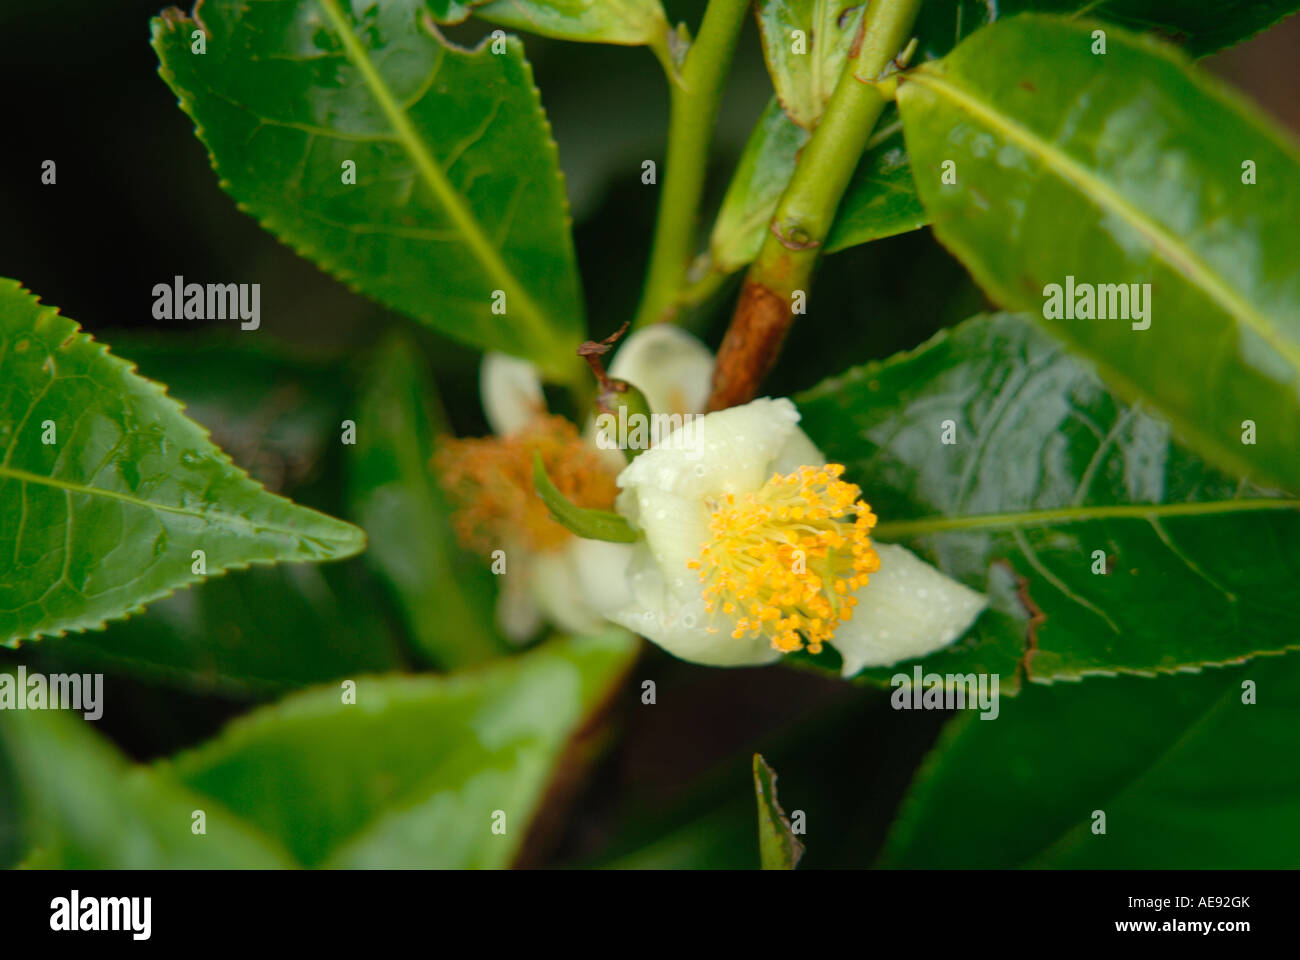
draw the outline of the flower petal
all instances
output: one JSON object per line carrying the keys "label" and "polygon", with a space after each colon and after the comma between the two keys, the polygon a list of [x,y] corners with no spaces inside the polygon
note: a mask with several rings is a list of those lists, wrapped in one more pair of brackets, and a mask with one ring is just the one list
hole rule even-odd
{"label": "flower petal", "polygon": [[702,342],[682,329],[666,323],[657,323],[631,334],[619,348],[608,372],[611,377],[626,380],[641,390],[654,413],[679,414],[703,412],[709,397],[714,360],[712,353]]}
{"label": "flower petal", "polygon": [[668,587],[659,565],[651,555],[647,544],[635,544],[627,570],[634,600],[622,608],[607,612],[608,619],[647,638],[680,659],[711,666],[741,666],[771,663],[781,656],[765,639],[750,636],[734,640],[724,618],[718,617],[715,625],[713,616],[705,610],[703,598],[697,591],[691,599],[684,601]]}
{"label": "flower petal", "polygon": [[789,474],[806,465],[820,466],[826,463],[825,455],[821,452],[801,428],[796,427],[771,463],[770,473]]}
{"label": "flower petal", "polygon": [[583,602],[596,612],[603,615],[605,611],[622,608],[633,602],[633,594],[627,570],[633,555],[633,544],[592,540],[575,537],[567,549],[580,586]]}
{"label": "flower petal", "polygon": [[626,380],[642,391],[654,414],[701,414],[707,404],[714,377],[714,356],[701,341],[672,324],[655,324],[639,330],[623,342],[610,365],[610,376],[617,380]]}
{"label": "flower petal", "polygon": [[[686,499],[649,486],[635,488],[620,494],[620,512],[644,531],[651,556],[657,561],[668,589],[683,601],[701,597],[702,591],[697,574],[689,569],[688,562],[699,557],[703,546],[710,539],[709,512],[703,502]],[[635,497],[635,506],[629,506],[628,497]]]}
{"label": "flower petal", "polygon": [[584,583],[579,573],[574,544],[584,542],[595,543],[574,538],[563,549],[536,554],[530,561],[530,585],[533,598],[542,611],[547,621],[565,631],[573,633],[588,633],[600,628],[602,618],[589,602],[588,589],[599,589],[596,585]]}
{"label": "flower petal", "polygon": [[512,643],[523,644],[533,637],[542,626],[542,611],[533,596],[526,567],[520,570],[519,564],[520,560],[512,561],[514,572],[502,575],[495,609],[496,622],[505,637]]}
{"label": "flower petal", "polygon": [[527,361],[501,353],[489,352],[484,355],[480,370],[480,396],[486,418],[494,433],[501,436],[516,432],[548,411],[537,367]]}
{"label": "flower petal", "polygon": [[850,677],[865,667],[889,665],[904,660],[921,657],[950,644],[964,633],[988,603],[983,595],[950,578],[903,547],[875,542],[873,546],[880,558],[880,569],[853,595],[859,600],[849,621],[838,626],[831,641],[843,658],[843,676]]}
{"label": "flower petal", "polygon": [[701,501],[728,493],[741,493],[758,489],[771,474],[771,466],[797,428],[799,414],[793,403],[787,399],[762,398],[745,405],[694,418],[655,447],[643,453],[620,474],[617,484],[624,489],[642,486],[651,486],[686,499]]}

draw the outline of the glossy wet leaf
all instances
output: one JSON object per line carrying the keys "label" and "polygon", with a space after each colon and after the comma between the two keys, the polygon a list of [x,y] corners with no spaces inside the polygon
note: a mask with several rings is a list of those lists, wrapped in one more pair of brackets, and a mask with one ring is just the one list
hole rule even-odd
{"label": "glossy wet leaf", "polygon": [[[728,274],[750,263],[757,254],[780,197],[794,171],[797,155],[810,135],[787,117],[775,98],[768,105],[748,141],[713,228],[709,253],[713,268]],[[924,226],[925,215],[912,183],[901,126],[891,109],[879,128],[844,195],[826,245],[827,253]]]}
{"label": "glossy wet leaf", "polygon": [[[182,780],[279,840],[306,865],[344,867],[504,867],[516,856],[570,738],[613,693],[636,655],[636,640],[620,631],[603,635],[555,641],[524,655],[446,677],[357,677],[354,704],[344,704],[338,685],[302,693],[236,721],[214,740],[165,764]],[[493,833],[494,823],[503,823],[505,833]]]}
{"label": "glossy wet leaf", "polygon": [[[140,611],[143,605],[210,576],[254,563],[337,559],[360,551],[365,537],[357,528],[268,493],[225,455],[159,385],[135,374],[130,365],[12,281],[0,280],[0,499],[0,641],[10,644],[20,639],[103,627],[106,621]],[[195,572],[201,558],[206,572]]]}
{"label": "glossy wet leaf", "polygon": [[793,870],[803,855],[804,846],[792,832],[791,825],[778,800],[776,789],[777,775],[761,756],[756,753],[753,758],[753,779],[758,812],[758,827],[760,858],[762,870]]}
{"label": "glossy wet leaf", "polygon": [[981,0],[925,0],[918,14],[916,33],[920,42],[917,61],[943,56],[960,41],[987,23],[1026,12],[1040,12],[1092,18],[1162,37],[1177,43],[1197,58],[1238,42],[1270,26],[1300,7],[1298,0],[1232,0],[1210,3],[1175,0],[1001,0],[997,4]]}
{"label": "glossy wet leaf", "polygon": [[349,456],[349,482],[355,518],[367,533],[369,544],[366,560],[392,589],[410,634],[426,659],[452,670],[505,651],[494,629],[492,576],[482,558],[469,558],[459,550],[452,535],[449,510],[431,469],[435,432],[446,429],[437,425],[436,399],[417,344],[397,334],[376,347],[358,399],[357,444]]}
{"label": "glossy wet leaf", "polygon": [[[355,559],[347,564],[290,564],[239,571],[209,581],[201,590],[182,591],[153,603],[143,614],[109,624],[106,630],[46,639],[41,646],[41,662],[47,671],[130,673],[170,687],[232,697],[262,697],[356,673],[400,669],[408,665],[387,613],[375,600],[379,588]],[[184,404],[188,415],[204,424],[215,442],[267,487],[331,511],[338,510],[339,460],[355,447],[339,444],[341,421],[357,415],[349,391],[338,389],[346,357],[308,355],[240,334],[163,336],[115,331],[106,336],[117,351],[130,357],[142,375],[168,382],[168,393]]]}
{"label": "glossy wet leaf", "polygon": [[[244,7],[222,5],[201,11],[208,37],[206,55],[191,53],[192,21],[167,18],[153,20],[153,42],[162,63],[161,73],[195,123],[226,189],[269,230],[324,269],[385,304],[465,343],[524,355],[562,378],[578,368],[572,351],[583,335],[582,306],[555,146],[518,39],[504,40],[506,52],[495,56],[487,44],[472,52],[449,44],[427,26],[422,0],[401,0],[365,6],[359,13],[341,0],[267,0]],[[344,182],[348,163],[355,164],[355,183]]]}
{"label": "glossy wet leaf", "polygon": [[[1202,56],[1256,34],[1300,7],[1296,0],[1234,0],[1224,3],[1185,3],[1174,0],[1007,0],[996,3],[981,0],[927,0],[920,4],[914,32],[919,44],[913,63],[944,56],[962,40],[989,23],[1031,11],[1071,18],[1083,16],[1133,30],[1149,33],[1177,42],[1192,56]],[[760,0],[757,9],[765,56],[778,96],[790,115],[801,127],[811,130],[834,89],[866,6],[861,0]]]}
{"label": "glossy wet leaf", "polygon": [[188,332],[165,336],[114,329],[101,334],[117,353],[129,358],[142,376],[167,384],[167,393],[183,403],[189,416],[207,428],[214,442],[267,488],[329,511],[336,506],[325,499],[334,465],[343,448],[339,441],[342,421],[354,413],[348,409],[348,392],[340,389],[340,377],[351,358],[345,354],[292,348],[259,335]]}
{"label": "glossy wet leaf", "polygon": [[825,245],[826,253],[832,253],[860,244],[917,229],[927,224],[928,219],[916,191],[900,123],[891,109],[886,114],[871,141],[867,153],[860,162],[842,198]]}
{"label": "glossy wet leaf", "polygon": [[[842,462],[879,518],[878,540],[904,543],[950,575],[989,595],[991,608],[956,646],[922,661],[927,671],[1006,673],[1031,635],[1036,646],[1024,659],[1030,680],[1047,681],[1113,672],[1151,673],[1187,670],[1300,646],[1300,594],[1292,587],[1300,573],[1300,500],[1266,493],[1210,467],[1176,441],[1167,422],[1119,400],[1090,367],[1024,318],[1004,314],[972,319],[909,353],[853,370],[796,398],[806,431],[831,462]],[[885,683],[890,673],[911,671],[906,665],[872,674]]]}
{"label": "glossy wet leaf", "polygon": [[[1128,399],[1148,401],[1168,417],[1182,437],[1223,467],[1300,493],[1300,460],[1293,438],[1300,434],[1300,274],[1295,270],[1300,204],[1300,151],[1250,107],[1190,66],[1174,49],[1110,29],[1105,56],[1091,53],[1090,24],[1024,16],[983,29],[945,59],[913,72],[898,94],[920,194],[939,239],[957,255],[996,302],[1027,311],[1096,361],[1104,377]],[[1114,285],[1096,300],[1111,319],[1060,319],[1048,305],[1049,285]],[[944,162],[955,162],[956,184],[941,183]],[[1245,161],[1258,168],[1258,184],[1243,183]],[[1254,424],[1255,443],[1243,443],[1246,420]],[[1139,296],[1150,309],[1144,315],[1133,307]]]}
{"label": "glossy wet leaf", "polygon": [[[161,771],[131,764],[79,717],[60,711],[24,711],[0,710],[0,767],[7,763],[24,813],[22,834],[26,849],[25,866],[47,869],[251,869],[291,867],[292,861],[279,846]],[[193,834],[193,811],[204,811],[206,834]]]}
{"label": "glossy wet leaf", "polygon": [[474,9],[475,15],[503,26],[565,40],[638,45],[651,43],[662,38],[670,28],[659,0],[496,0]]}
{"label": "glossy wet leaf", "polygon": [[[1295,0],[1266,3],[1244,2],[1208,6],[1126,0],[1097,4],[1071,0],[1014,0],[993,5],[980,0],[928,0],[920,6],[915,32],[920,44],[913,63],[946,55],[957,42],[992,20],[1027,11],[1045,11],[1069,15],[1080,13],[1175,40],[1194,56],[1201,56],[1250,36],[1300,6]],[[727,273],[752,261],[779,197],[793,171],[796,152],[807,138],[806,131],[770,107],[755,126],[717,221],[710,250],[715,267]],[[924,226],[929,221],[915,190],[908,155],[891,109],[881,120],[871,148],[845,192],[826,249],[831,252]],[[805,72],[785,74],[787,87]],[[846,50],[837,50],[841,67]],[[837,5],[846,9],[854,4],[846,2]]]}
{"label": "glossy wet leaf", "polygon": [[[998,719],[986,722],[967,712],[953,720],[914,782],[882,855],[883,865],[927,868],[1028,866],[1033,867],[1173,869],[1293,868],[1300,856],[1294,825],[1300,814],[1300,767],[1293,761],[1300,749],[1300,655],[1261,659],[1248,666],[1208,670],[1197,676],[1105,679],[1028,691],[1003,705]],[[1105,835],[1093,833],[1094,810],[1105,814]],[[1246,704],[1248,682],[1255,702]]]}

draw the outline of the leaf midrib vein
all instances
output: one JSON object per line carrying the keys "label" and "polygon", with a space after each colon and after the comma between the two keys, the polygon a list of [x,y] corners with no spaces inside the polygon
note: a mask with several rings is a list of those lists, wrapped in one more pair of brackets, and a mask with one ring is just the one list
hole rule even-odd
{"label": "leaf midrib vein", "polygon": [[172,505],[152,502],[116,491],[43,476],[16,468],[0,465],[0,479],[11,479],[61,490],[68,494],[77,494],[102,497],[119,501],[145,510],[175,514],[199,519],[211,524],[238,527],[254,532],[272,532],[300,539],[310,538],[304,531],[264,522],[256,521],[244,516],[216,511],[200,511]]}
{"label": "leaf midrib vein", "polygon": [[1116,214],[1147,238],[1166,262],[1284,357],[1293,369],[1300,372],[1300,347],[1285,339],[1271,322],[1257,311],[1236,291],[1221,281],[1212,269],[1165,228],[1145,214],[1110,186],[1062,151],[998,110],[932,73],[916,71],[908,79],[954,102],[986,124],[1039,158],[1062,179],[1070,180],[1096,204]]}
{"label": "leaf midrib vein", "polygon": [[1276,498],[1259,498],[1167,504],[1128,504],[1104,506],[1072,507],[1030,511],[969,515],[953,517],[941,516],[881,523],[874,530],[875,535],[886,539],[934,533],[993,528],[1009,529],[1110,519],[1135,519],[1146,520],[1153,517],[1200,516],[1228,513],[1280,510],[1300,510],[1300,499]]}
{"label": "leaf midrib vein", "polygon": [[502,258],[471,211],[414,129],[405,111],[398,103],[340,10],[336,0],[317,0],[344,46],[348,59],[358,71],[391,125],[399,143],[415,164],[423,179],[439,200],[477,258],[505,292],[517,315],[525,321],[536,344],[545,347],[549,345],[548,326],[542,313]]}

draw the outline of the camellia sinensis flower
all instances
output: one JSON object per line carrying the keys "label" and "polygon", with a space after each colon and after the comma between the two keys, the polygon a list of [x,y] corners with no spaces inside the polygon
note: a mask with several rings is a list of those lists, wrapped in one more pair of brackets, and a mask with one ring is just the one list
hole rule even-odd
{"label": "camellia sinensis flower", "polygon": [[[485,438],[442,438],[432,466],[455,509],[452,526],[462,546],[488,560],[498,549],[504,552],[505,572],[500,578],[496,620],[505,635],[518,643],[529,638],[546,622],[568,631],[587,633],[605,622],[591,602],[592,595],[618,586],[606,582],[608,571],[621,569],[621,545],[577,538],[553,519],[533,488],[533,457],[538,455],[556,488],[577,507],[611,510],[618,490],[614,479],[626,462],[620,451],[598,447],[593,426],[583,436],[568,419],[548,413],[538,370],[531,363],[502,354],[488,353],[481,364],[480,386],[483,408],[494,435]],[[656,413],[698,413],[708,396],[713,357],[702,343],[678,328],[658,324],[625,339],[615,355],[609,375],[637,384]]]}
{"label": "camellia sinensis flower", "polygon": [[841,653],[844,675],[925,655],[959,638],[985,605],[984,597],[940,572],[903,547],[878,543],[870,536],[877,520],[856,486],[842,479],[843,466],[828,463],[798,424],[799,414],[790,400],[766,398],[700,418],[690,443],[664,443],[640,455],[618,476],[617,510],[644,534],[644,541],[620,547],[621,577],[613,579],[605,568],[598,603],[608,619],[642,634],[682,659],[713,665],[762,665],[801,648],[817,653],[828,643]]}

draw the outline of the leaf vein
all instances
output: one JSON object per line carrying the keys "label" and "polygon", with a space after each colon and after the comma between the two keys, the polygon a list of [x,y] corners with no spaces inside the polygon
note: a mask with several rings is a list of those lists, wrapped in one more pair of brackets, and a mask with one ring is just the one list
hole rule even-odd
{"label": "leaf vein", "polygon": [[1085,167],[1064,151],[991,106],[932,73],[917,71],[909,79],[954,103],[988,127],[1042,160],[1045,166],[1062,179],[1070,182],[1098,206],[1114,214],[1141,234],[1163,261],[1200,289],[1230,315],[1247,327],[1283,357],[1294,371],[1300,374],[1300,346],[1286,339],[1268,318],[1257,312],[1241,294],[1226,283],[1192,250],[1188,248],[1164,226],[1146,214],[1104,180]]}

